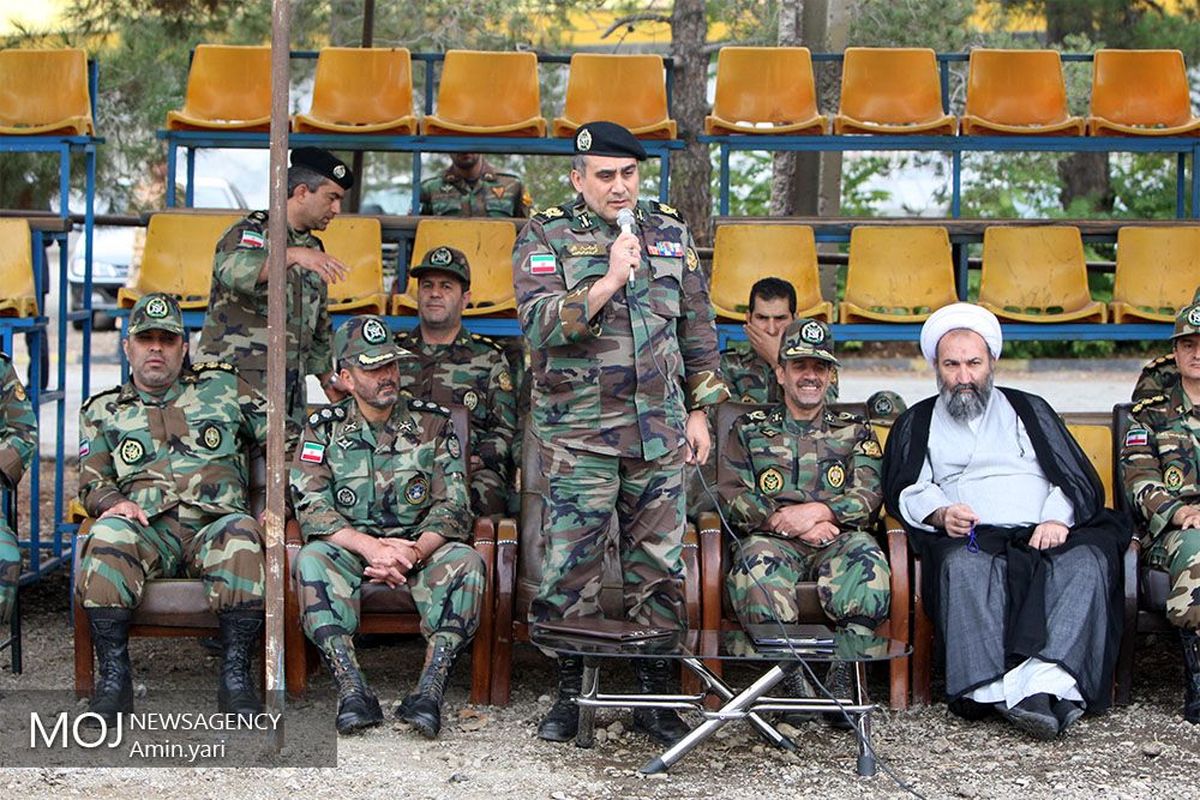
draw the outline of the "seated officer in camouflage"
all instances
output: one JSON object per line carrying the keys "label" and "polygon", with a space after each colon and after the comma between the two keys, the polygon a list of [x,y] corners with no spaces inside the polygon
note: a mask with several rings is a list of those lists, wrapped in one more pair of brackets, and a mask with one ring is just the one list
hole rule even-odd
{"label": "seated officer in camouflage", "polygon": [[1166,392],[1148,397],[1133,405],[1131,423],[1124,440],[1121,455],[1125,493],[1149,539],[1142,541],[1147,563],[1168,572],[1171,587],[1166,606],[1168,620],[1179,629],[1184,654],[1185,678],[1185,719],[1193,724],[1200,723],[1200,524],[1200,404],[1200,304],[1194,304],[1182,310],[1174,328],[1172,359],[1178,378]]}
{"label": "seated officer in camouflage", "polygon": [[251,657],[263,626],[264,564],[262,527],[250,514],[250,454],[266,437],[265,400],[227,364],[218,362],[182,366],[188,349],[180,311],[173,297],[156,293],[141,297],[130,313],[125,349],[131,377],[124,385],[92,396],[81,406],[79,498],[94,521],[83,548],[76,590],[91,625],[99,670],[90,710],[110,719],[132,710],[133,687],[127,642],[129,624],[149,578],[194,577],[202,578],[210,607],[218,616],[223,654],[218,699],[222,712],[255,713],[261,708],[250,672]]}
{"label": "seated officer in camouflage", "polygon": [[[287,229],[286,397],[282,399],[287,417],[287,448],[292,449],[302,427],[306,406],[306,375],[316,375],[331,402],[344,397],[332,384],[331,335],[327,284],[345,279],[347,267],[325,249],[313,232],[324,230],[339,211],[343,194],[353,186],[354,177],[346,165],[324,150],[309,147],[293,150],[288,174]],[[249,384],[265,394],[268,344],[267,317],[267,211],[255,211],[229,228],[217,243],[209,305],[197,349],[199,359],[223,361],[232,364]]]}
{"label": "seated officer in camouflage", "polygon": [[532,204],[531,198],[517,175],[498,171],[479,153],[453,153],[449,167],[441,174],[421,182],[419,214],[444,216],[528,218]]}
{"label": "seated officer in camouflage", "polygon": [[[1174,351],[1153,359],[1144,366],[1132,394],[1131,399],[1135,403],[1153,396],[1169,394],[1180,382],[1180,371],[1176,363],[1176,355]],[[1192,306],[1200,302],[1200,288],[1197,288],[1191,302]]]}
{"label": "seated officer in camouflage", "polygon": [[467,408],[471,416],[471,452],[470,489],[471,508],[476,517],[505,513],[511,473],[511,455],[516,425],[516,404],[513,381],[503,347],[487,337],[470,333],[461,325],[462,313],[470,299],[470,268],[465,255],[452,247],[439,247],[427,252],[421,262],[408,271],[417,280],[418,326],[395,337],[398,344],[416,357],[399,360],[401,392],[442,405],[457,404]]}
{"label": "seated officer in camouflage", "polygon": [[[29,467],[38,451],[37,420],[25,390],[7,354],[0,353],[0,488],[11,490],[17,487],[25,470]],[[16,532],[11,530],[5,518],[0,517],[0,624],[6,624],[10,619],[18,587],[21,568],[21,555]]]}
{"label": "seated officer in camouflage", "polygon": [[[719,493],[725,517],[737,536],[730,548],[730,568],[726,584],[731,603],[742,624],[799,621],[794,589],[798,582],[816,578],[821,608],[838,629],[869,635],[889,615],[890,569],[872,531],[882,503],[881,470],[882,451],[870,424],[862,417],[827,410],[825,397],[836,365],[830,328],[818,320],[798,319],[786,328],[779,355],[778,378],[785,397],[775,408],[747,413],[734,422],[721,449],[722,466]],[[849,697],[849,676],[844,664],[836,661],[830,672],[830,688],[839,697]],[[812,696],[799,671],[789,687],[798,696]]]}
{"label": "seated officer in camouflage", "polygon": [[424,668],[416,688],[401,704],[396,714],[431,739],[439,733],[443,692],[454,660],[476,631],[485,581],[484,563],[468,543],[470,517],[461,446],[445,407],[424,400],[400,398],[397,361],[410,355],[396,345],[381,317],[368,315],[351,318],[334,334],[340,381],[352,396],[311,415],[292,466],[292,498],[305,543],[295,564],[305,633],[319,648],[334,677],[339,696],[337,730],[343,734],[380,724],[384,718],[378,701],[361,674],[351,639],[358,625],[360,587],[364,581],[410,588],[428,644]]}

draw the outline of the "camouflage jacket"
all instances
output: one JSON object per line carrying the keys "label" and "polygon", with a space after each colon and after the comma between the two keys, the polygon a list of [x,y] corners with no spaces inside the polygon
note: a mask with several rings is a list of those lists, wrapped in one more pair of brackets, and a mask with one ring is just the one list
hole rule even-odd
{"label": "camouflage jacket", "polygon": [[[257,280],[267,256],[267,213],[258,210],[230,227],[217,244],[208,310],[197,349],[197,358],[226,361],[243,371],[266,371],[268,339],[267,322],[268,305],[267,282]],[[309,374],[322,374],[332,369],[330,318],[327,309],[327,285],[311,270],[288,267],[287,272],[287,385],[292,386]],[[310,232],[297,232],[288,227],[288,246],[325,250],[320,240]]]}
{"label": "camouflage jacket", "polygon": [[793,420],[783,403],[773,408],[752,411],[739,417],[731,427],[721,449],[719,496],[730,525],[740,532],[776,535],[765,526],[768,518],[781,507],[811,502],[822,502],[831,509],[841,530],[869,530],[882,504],[881,470],[882,452],[872,427],[865,419],[845,412],[836,413],[826,409],[820,418],[812,422]]}
{"label": "camouflage jacket", "polygon": [[708,282],[687,227],[672,208],[654,201],[640,201],[635,209],[643,255],[630,286],[619,290],[599,311],[588,308],[587,292],[608,270],[608,252],[620,229],[594,215],[578,197],[574,204],[552,208],[534,215],[518,237],[513,256],[514,281],[522,328],[532,350],[531,423],[538,438],[596,454],[656,459],[683,446],[684,413],[726,400],[729,393],[719,375],[719,356]]}
{"label": "camouflage jacket", "polygon": [[1159,395],[1165,395],[1179,385],[1180,377],[1174,354],[1170,353],[1151,360],[1143,367],[1130,399],[1135,403],[1142,400]]}
{"label": "camouflage jacket", "polygon": [[1200,410],[1193,406],[1180,384],[1165,393],[1136,402],[1131,412],[1131,421],[1120,453],[1125,494],[1134,510],[1153,538],[1172,527],[1171,518],[1180,507],[1200,501]]}
{"label": "camouflage jacket", "polygon": [[0,352],[0,413],[4,422],[0,430],[0,471],[6,487],[11,488],[18,485],[25,470],[29,468],[37,452],[38,444],[38,430],[37,419],[28,396],[7,355]]}
{"label": "camouflage jacket", "polygon": [[176,382],[157,398],[139,391],[130,380],[121,386],[91,396],[81,408],[79,496],[89,515],[95,517],[123,499],[137,503],[151,519],[178,507],[181,521],[200,525],[231,512],[249,513],[249,452],[266,438],[266,403],[262,395],[240,378],[229,364],[200,363],[184,369]]}
{"label": "camouflage jacket", "polygon": [[[747,340],[734,343],[721,353],[721,374],[730,390],[731,396],[741,402],[765,404],[783,402],[782,389],[776,377],[775,368],[760,357]],[[838,372],[834,368],[830,386],[826,394],[826,402],[832,403],[838,401]]]}
{"label": "camouflage jacket", "polygon": [[480,457],[485,467],[496,472],[502,481],[507,481],[516,426],[516,404],[513,378],[502,346],[488,338],[462,329],[454,342],[448,345],[434,345],[424,343],[419,326],[396,335],[397,343],[417,357],[400,359],[400,389],[415,397],[446,405],[453,404],[465,406],[471,415],[470,453]]}
{"label": "camouflage jacket", "polygon": [[482,173],[474,185],[454,174],[449,168],[440,175],[422,181],[420,193],[420,215],[479,217],[528,217],[532,204],[531,198],[516,175],[497,171],[484,160]]}
{"label": "camouflage jacket", "polygon": [[388,420],[378,431],[362,417],[353,396],[311,414],[291,468],[291,491],[295,510],[305,541],[326,536],[346,527],[377,537],[398,537],[415,540],[428,530],[450,540],[466,540],[470,533],[470,512],[461,446],[445,407],[417,399],[404,399],[396,403]]}

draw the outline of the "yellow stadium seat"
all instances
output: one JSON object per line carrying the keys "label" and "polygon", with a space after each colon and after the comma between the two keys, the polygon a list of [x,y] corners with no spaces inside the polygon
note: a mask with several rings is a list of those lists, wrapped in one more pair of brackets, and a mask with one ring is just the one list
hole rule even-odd
{"label": "yellow stadium seat", "polygon": [[1092,299],[1089,292],[1086,267],[1081,236],[1078,228],[1065,226],[1027,227],[991,226],[984,233],[982,272],[978,304],[990,310],[1003,320],[1038,323],[1093,321],[1103,323],[1107,317],[1106,305]]}
{"label": "yellow stadium seat", "polygon": [[1066,427],[1086,454],[1098,473],[1103,485],[1105,494],[1105,507],[1114,508],[1113,463],[1113,444],[1112,431],[1109,425],[1068,422]]}
{"label": "yellow stadium seat", "polygon": [[270,51],[269,46],[232,46],[200,44],[195,49],[189,72],[184,107],[167,113],[167,130],[216,130],[269,131],[271,96]]}
{"label": "yellow stadium seat", "polygon": [[1110,307],[1114,323],[1143,320],[1172,323],[1181,308],[1189,305],[1200,280],[1200,226],[1162,228],[1130,226],[1118,230],[1116,268],[1112,301]]}
{"label": "yellow stadium seat", "polygon": [[26,220],[17,218],[0,219],[0,239],[4,244],[0,254],[0,283],[6,287],[0,294],[0,317],[28,317],[37,316],[38,310],[32,259],[31,230]]}
{"label": "yellow stadium seat", "polygon": [[83,50],[70,48],[53,50],[11,49],[0,50],[0,135],[93,135],[94,127],[88,87],[87,58]]}
{"label": "yellow stadium seat", "polygon": [[448,136],[469,135],[520,137],[544,137],[546,132],[546,122],[540,112],[540,93],[536,54],[529,52],[495,52],[451,50],[445,54],[437,96],[436,114],[427,116],[420,122],[423,134]]}
{"label": "yellow stadium seat", "polygon": [[839,320],[843,323],[882,321],[904,323],[924,322],[935,309],[957,301],[951,247],[947,231],[944,227],[922,226],[907,227],[857,226],[852,230],[844,301],[840,305]]}
{"label": "yellow stadium seat", "polygon": [[571,57],[563,116],[553,121],[553,137],[571,137],[582,124],[595,120],[607,120],[623,125],[639,138],[652,139],[675,139],[677,130],[676,122],[668,117],[664,64],[660,55],[620,55],[577,53]]}
{"label": "yellow stadium seat", "polygon": [[939,73],[935,51],[924,48],[877,48],[852,47],[845,49],[839,111],[834,118],[834,134],[955,134],[957,120],[943,111]]}
{"label": "yellow stadium seat", "polygon": [[[512,273],[512,252],[516,236],[516,227],[510,221],[442,218],[423,218],[418,223],[410,265],[418,263],[427,252],[439,246],[448,246],[460,250],[467,258],[471,274],[471,302],[464,312],[465,316],[495,315],[516,310],[516,304]],[[415,310],[417,306],[417,280],[409,278],[406,293],[393,296],[392,313],[397,315]]]}
{"label": "yellow stadium seat", "polygon": [[970,52],[966,107],[960,123],[963,135],[987,135],[1008,134],[1081,136],[1085,132],[1082,117],[1070,116],[1059,52],[1052,50],[975,49]]}
{"label": "yellow stadium seat", "polygon": [[300,133],[330,133],[412,135],[417,131],[417,121],[413,115],[411,61],[410,52],[406,49],[324,47],[318,55],[311,108],[308,113],[297,113],[293,118],[293,131]]}
{"label": "yellow stadium seat", "polygon": [[1179,50],[1150,50],[1130,51],[1101,49],[1094,54],[1093,80],[1088,130],[1092,136],[1132,135],[1137,136],[1200,136],[1200,119],[1192,115],[1188,79],[1182,54]]}
{"label": "yellow stadium seat", "polygon": [[797,298],[797,316],[833,321],[833,304],[821,298],[814,230],[809,226],[774,224],[726,224],[716,228],[710,296],[717,316],[744,322],[751,288],[760,278],[775,277],[787,280],[795,287]]}
{"label": "yellow stadium seat", "polygon": [[215,247],[226,229],[240,219],[242,215],[186,212],[164,212],[151,215],[148,225],[141,265],[132,285],[120,289],[118,293],[118,307],[131,308],[141,296],[152,292],[162,292],[175,296],[182,310],[201,310],[207,307],[210,291]]}
{"label": "yellow stadium seat", "polygon": [[383,287],[382,236],[380,221],[373,217],[359,217],[339,216],[333,219],[325,231],[317,233],[328,253],[346,265],[349,270],[345,280],[328,284],[328,310],[332,313],[386,314],[388,309],[388,297]]}
{"label": "yellow stadium seat", "polygon": [[65,513],[65,522],[68,524],[79,524],[88,518],[87,512],[81,501],[76,496],[69,499]]}
{"label": "yellow stadium seat", "polygon": [[705,132],[710,135],[743,134],[792,135],[826,133],[829,118],[818,111],[810,49],[802,47],[722,47],[718,54],[715,101],[712,114],[705,118]]}

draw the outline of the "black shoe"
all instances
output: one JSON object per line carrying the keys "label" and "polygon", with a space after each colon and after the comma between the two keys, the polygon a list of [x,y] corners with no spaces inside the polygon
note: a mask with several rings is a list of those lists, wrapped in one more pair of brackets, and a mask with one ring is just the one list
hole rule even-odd
{"label": "black shoe", "polygon": [[133,611],[117,608],[95,608],[86,609],[97,661],[97,676],[88,711],[101,717],[108,726],[118,724],[120,713],[133,713],[133,688],[131,667],[128,648],[128,631]]}
{"label": "black shoe", "polygon": [[[857,703],[854,695],[849,666],[844,661],[834,661],[830,666],[826,677],[825,686],[830,695],[843,703]],[[827,723],[832,727],[839,730],[850,730],[854,728],[854,724],[841,709],[824,713]]]}
{"label": "black shoe", "polygon": [[442,638],[435,638],[428,648],[425,666],[414,693],[405,698],[397,712],[399,718],[413,726],[426,738],[435,738],[441,730],[441,710],[445,686],[459,645],[453,645]]}
{"label": "black shoe", "polygon": [[1064,732],[1080,718],[1084,713],[1084,706],[1081,702],[1065,699],[1059,699],[1054,702],[1052,707],[1054,715],[1058,721],[1060,734]]}
{"label": "black shoe", "polygon": [[[785,697],[796,699],[812,699],[816,697],[815,691],[807,679],[804,667],[797,663],[797,668],[789,673],[780,684]],[[778,714],[778,720],[794,727],[801,727],[807,723],[816,719],[816,714],[812,712],[789,711]]]}
{"label": "black shoe", "polygon": [[1180,629],[1180,636],[1184,659],[1184,679],[1185,693],[1184,716],[1185,720],[1192,724],[1200,723],[1200,635],[1196,631]]}
{"label": "black shoe", "polygon": [[330,635],[319,642],[318,646],[332,674],[338,693],[338,705],[336,719],[337,733],[347,735],[381,724],[384,716],[378,700],[367,686],[354,657],[350,637],[345,635]]}
{"label": "black shoe", "polygon": [[[948,709],[957,716],[969,721],[979,721],[990,716],[998,710],[996,704],[986,703],[981,703],[966,697],[960,697],[947,703]],[[1001,703],[998,706],[1002,708],[1005,704]]]}
{"label": "black shoe", "polygon": [[1000,712],[1008,721],[1026,733],[1040,740],[1052,740],[1059,734],[1059,721],[1052,710],[1049,694],[1039,693],[1024,698],[1016,706],[1003,708]]}
{"label": "black shoe", "polygon": [[218,693],[218,706],[221,713],[232,713],[241,716],[251,716],[261,713],[263,708],[251,675],[253,651],[257,647],[263,626],[263,612],[229,611],[219,614],[220,634],[223,656]]}
{"label": "black shoe", "polygon": [[578,706],[575,701],[581,692],[583,664],[580,657],[559,657],[558,662],[558,695],[551,709],[539,724],[537,736],[546,741],[565,742],[575,738],[578,730]]}
{"label": "black shoe", "polygon": [[[658,743],[670,747],[690,733],[691,729],[683,722],[674,710],[657,708],[638,708],[633,711],[633,728],[648,735]],[[671,662],[665,659],[636,659],[633,664],[641,693],[658,695],[679,693],[679,683]]]}

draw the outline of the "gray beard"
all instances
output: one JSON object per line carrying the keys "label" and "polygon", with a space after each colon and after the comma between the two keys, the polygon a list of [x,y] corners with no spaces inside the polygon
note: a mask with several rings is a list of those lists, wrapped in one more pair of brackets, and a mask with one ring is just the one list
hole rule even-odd
{"label": "gray beard", "polygon": [[982,387],[977,387],[970,383],[971,390],[963,392],[957,390],[964,385],[960,384],[950,387],[945,384],[939,374],[937,378],[937,387],[941,398],[948,412],[953,419],[959,422],[966,422],[974,419],[982,415],[989,401],[993,388],[993,375],[989,373]]}

